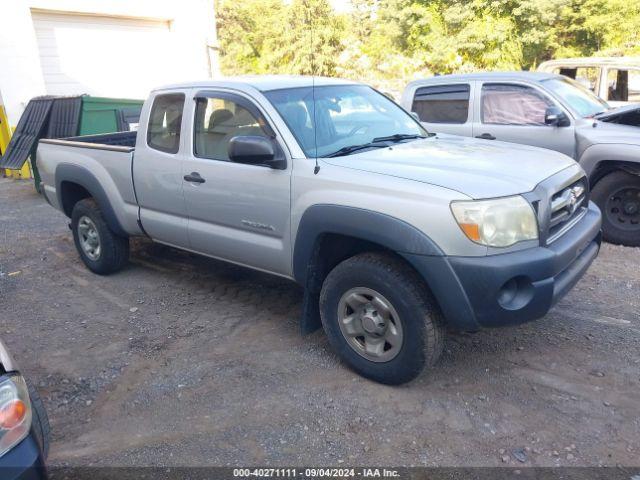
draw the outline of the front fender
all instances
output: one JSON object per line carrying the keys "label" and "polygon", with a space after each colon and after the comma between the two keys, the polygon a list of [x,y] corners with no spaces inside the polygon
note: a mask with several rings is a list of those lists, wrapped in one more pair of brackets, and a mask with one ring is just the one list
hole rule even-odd
{"label": "front fender", "polygon": [[599,144],[593,145],[587,148],[580,157],[579,162],[591,180],[593,173],[597,171],[600,166],[605,162],[624,162],[627,166],[637,167],[636,173],[640,173],[640,145],[626,144]]}
{"label": "front fender", "polygon": [[322,235],[331,233],[353,237],[377,244],[402,256],[422,277],[434,296],[450,326],[463,330],[472,330],[477,328],[475,317],[466,294],[442,250],[428,235],[400,219],[378,212],[352,207],[324,204],[309,207],[302,216],[298,229],[294,248],[293,271],[295,280],[306,287],[301,328],[305,334],[319,327],[318,301],[322,278],[316,278],[315,269],[318,241]]}
{"label": "front fender", "polygon": [[298,227],[294,249],[293,262],[293,271],[294,277],[300,284],[305,284],[307,275],[307,267],[311,262],[315,244],[322,234],[331,233],[350,236],[378,244],[394,252],[430,256],[442,256],[443,252],[428,236],[411,225],[399,219],[378,212],[352,207],[326,204],[310,206],[304,213]]}

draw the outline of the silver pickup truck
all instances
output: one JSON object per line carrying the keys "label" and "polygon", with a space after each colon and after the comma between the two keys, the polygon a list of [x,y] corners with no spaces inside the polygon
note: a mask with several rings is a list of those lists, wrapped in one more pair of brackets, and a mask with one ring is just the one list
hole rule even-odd
{"label": "silver pickup truck", "polygon": [[[614,109],[580,84],[566,77],[550,73],[534,72],[488,72],[471,74],[438,76],[411,82],[402,95],[402,106],[416,113],[429,131],[474,137],[486,140],[498,140],[541,147],[558,151],[574,158],[586,171],[591,187],[592,199],[602,211],[604,240],[629,246],[640,246],[640,128],[640,103]],[[516,166],[520,159],[514,157],[513,161]]]}
{"label": "silver pickup truck", "polygon": [[288,278],[305,287],[301,331],[309,332],[323,326],[332,345],[348,365],[362,375],[391,385],[409,381],[437,360],[442,350],[445,327],[466,331],[520,323],[541,317],[579,280],[598,253],[600,242],[600,211],[589,199],[588,183],[582,168],[564,154],[525,146],[430,134],[409,113],[367,85],[335,79],[295,77],[254,77],[177,85],[153,90],[142,110],[139,132],[41,141],[36,154],[46,200],[69,216],[77,250],[87,267],[98,274],[114,273],[126,263],[130,236],[146,236],[158,242]]}

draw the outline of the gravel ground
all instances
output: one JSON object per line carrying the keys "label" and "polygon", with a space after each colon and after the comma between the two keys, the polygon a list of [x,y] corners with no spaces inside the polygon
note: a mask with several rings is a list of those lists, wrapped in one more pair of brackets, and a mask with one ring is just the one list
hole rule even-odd
{"label": "gravel ground", "polygon": [[598,259],[575,289],[543,319],[518,327],[449,336],[439,365],[410,384],[399,387],[381,386],[359,377],[343,366],[331,351],[322,331],[303,338],[297,331],[302,295],[300,287],[283,280],[141,240],[133,242],[131,264],[122,272],[105,278],[91,274],[82,264],[75,251],[65,216],[49,207],[28,182],[0,179],[0,334],[27,375],[39,388],[50,417],[53,439],[49,461],[54,465],[300,465],[553,466],[640,465],[640,268],[640,250],[605,244]]}

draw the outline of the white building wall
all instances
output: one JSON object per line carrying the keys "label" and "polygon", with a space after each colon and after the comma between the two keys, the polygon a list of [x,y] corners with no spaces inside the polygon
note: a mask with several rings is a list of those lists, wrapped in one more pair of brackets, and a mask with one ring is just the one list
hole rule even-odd
{"label": "white building wall", "polygon": [[[149,89],[163,83],[208,78],[218,75],[214,8],[212,0],[25,0],[1,1],[0,12],[2,23],[0,30],[0,93],[11,124],[15,126],[26,104],[32,97],[49,93],[64,94],[89,93],[93,95],[142,98]],[[49,92],[43,74],[39,47],[32,16],[38,18],[87,19],[87,23],[105,23],[106,17],[115,17],[113,23],[132,24],[142,19],[167,25],[169,33],[160,43],[158,51],[151,50],[147,41],[146,55],[135,44],[139,34],[127,28],[119,35],[116,27],[87,32],[87,37],[96,44],[95,51],[102,54],[102,60],[98,56],[78,62],[78,52],[92,52],[91,46],[69,43],[69,39],[83,34],[60,23],[56,25],[61,55],[69,57],[58,66],[71,81],[53,88],[48,76]],[[127,78],[136,80],[128,83]]]}

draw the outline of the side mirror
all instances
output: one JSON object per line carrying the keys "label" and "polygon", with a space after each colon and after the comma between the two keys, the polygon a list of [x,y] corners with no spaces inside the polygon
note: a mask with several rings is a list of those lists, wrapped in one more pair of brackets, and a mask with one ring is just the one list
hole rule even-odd
{"label": "side mirror", "polygon": [[571,125],[568,118],[564,111],[562,111],[559,107],[553,106],[546,109],[545,115],[545,123],[546,125],[562,127]]}
{"label": "side mirror", "polygon": [[233,162],[254,165],[262,165],[277,169],[284,169],[287,162],[283,159],[276,160],[274,147],[271,141],[265,137],[261,136],[235,136],[229,141],[228,148],[228,153],[229,159]]}
{"label": "side mirror", "polygon": [[421,120],[418,113],[414,111],[410,112],[411,115],[416,121],[421,122]]}

